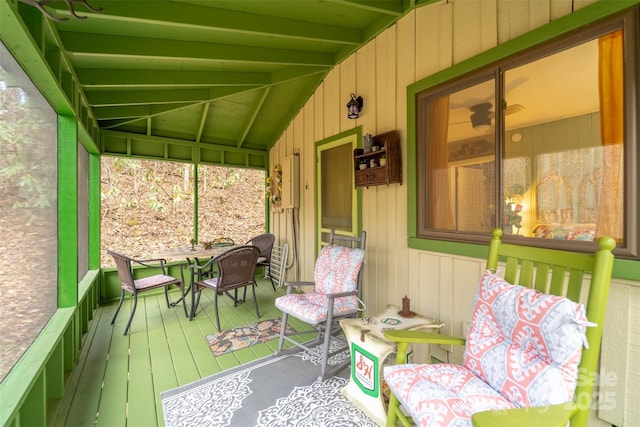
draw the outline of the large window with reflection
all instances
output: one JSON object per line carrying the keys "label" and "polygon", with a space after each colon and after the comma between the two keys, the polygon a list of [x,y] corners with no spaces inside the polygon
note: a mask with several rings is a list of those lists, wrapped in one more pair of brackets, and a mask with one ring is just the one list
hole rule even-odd
{"label": "large window with reflection", "polygon": [[[55,312],[57,308],[58,243],[57,236],[57,141],[57,115],[4,46],[0,42],[0,228],[2,235],[0,242],[0,380],[4,377],[31,344]],[[26,271],[37,272],[37,276],[25,276]]]}
{"label": "large window with reflection", "polygon": [[579,248],[605,234],[617,240],[620,254],[636,257],[638,253],[637,178],[635,153],[638,149],[637,121],[638,101],[635,91],[639,84],[637,65],[637,21],[627,16],[566,37],[445,84],[425,90],[417,95],[418,205],[418,232],[421,237],[444,238],[449,240],[482,241],[494,227],[501,227],[504,235],[530,239],[533,245]]}

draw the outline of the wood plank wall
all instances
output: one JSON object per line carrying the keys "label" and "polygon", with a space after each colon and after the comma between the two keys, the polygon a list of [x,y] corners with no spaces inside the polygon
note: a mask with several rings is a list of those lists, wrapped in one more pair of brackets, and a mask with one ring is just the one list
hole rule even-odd
{"label": "wood plank wall", "polygon": [[[379,312],[389,303],[400,304],[403,296],[409,296],[413,310],[446,322],[444,332],[461,336],[463,323],[470,320],[476,284],[484,267],[484,260],[414,250],[407,248],[406,125],[406,89],[408,85],[563,16],[594,2],[590,0],[481,0],[457,0],[437,3],[415,9],[332,70],[271,150],[269,164],[273,166],[289,155],[300,152],[300,207],[296,212],[299,221],[298,244],[299,270],[289,268],[287,279],[312,280],[315,257],[315,146],[317,142],[358,126],[362,126],[362,133],[378,134],[391,129],[400,130],[403,165],[402,185],[372,187],[362,190],[362,224],[368,235],[363,297],[369,315]],[[591,416],[590,426],[624,425],[640,413],[640,387],[636,371],[630,372],[626,367],[631,357],[638,361],[639,348],[629,343],[640,343],[640,330],[623,327],[638,323],[640,283],[614,280],[612,286],[612,302],[608,310],[614,330],[605,336],[603,350],[604,369],[614,372],[618,381],[607,390],[615,396],[617,405],[613,410],[600,409],[600,416],[609,422]],[[290,246],[290,265],[294,264],[293,230],[294,212],[271,213],[271,230],[281,243],[288,242]],[[345,106],[352,91],[364,98],[364,108],[358,120],[347,119]],[[431,354],[442,360],[460,362],[463,349],[431,348]],[[426,349],[416,349],[417,358],[426,355]]]}

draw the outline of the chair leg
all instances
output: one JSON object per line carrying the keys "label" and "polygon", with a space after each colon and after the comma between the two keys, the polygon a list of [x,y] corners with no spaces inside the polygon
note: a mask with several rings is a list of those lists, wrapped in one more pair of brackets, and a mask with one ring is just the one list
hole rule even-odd
{"label": "chair leg", "polygon": [[288,317],[288,314],[283,312],[282,320],[281,324],[281,328],[278,347],[278,353],[282,351],[286,329]]}
{"label": "chair leg", "polygon": [[276,287],[272,277],[270,275],[269,278],[270,280],[274,291],[276,291]]}
{"label": "chair leg", "polygon": [[181,292],[182,296],[181,297],[183,309],[186,318],[191,318],[190,315],[187,310],[186,293],[188,293],[190,289],[190,288],[185,291],[185,287],[184,282],[181,288]]}
{"label": "chair leg", "polygon": [[[195,317],[199,303],[202,290],[201,290],[197,292],[197,296],[194,294],[196,294],[195,289],[193,289],[191,298],[192,302],[190,317],[189,319],[191,320]],[[217,292],[216,294],[216,299],[217,297]]]}
{"label": "chair leg", "polygon": [[330,344],[332,334],[331,333],[332,328],[333,312],[333,304],[329,304],[330,309],[326,321],[324,331],[324,338],[322,358],[321,365],[321,371],[319,379],[324,380],[326,374],[329,354]]}
{"label": "chair leg", "polygon": [[168,290],[169,286],[164,286],[164,290],[166,302],[167,304],[167,308],[169,308],[171,307],[169,299]]}
{"label": "chair leg", "polygon": [[[389,402],[387,419],[386,426],[389,427],[396,427],[398,423],[398,416],[397,412],[399,409],[400,403],[394,393],[390,393],[390,398]],[[406,423],[402,422],[403,425],[406,425]]]}
{"label": "chair leg", "polygon": [[218,294],[216,291],[214,298],[214,303],[216,319],[217,328],[220,333],[221,331],[220,321],[219,319],[218,300]]}
{"label": "chair leg", "polygon": [[131,313],[123,335],[127,335],[128,332],[133,318],[137,307],[137,293],[133,293],[133,305]]}
{"label": "chair leg", "polygon": [[[253,293],[253,297],[256,310],[256,314],[257,318],[260,318],[259,308],[258,306],[256,294],[256,284],[255,282],[252,286]],[[246,286],[245,288],[245,297],[246,295]]]}
{"label": "chair leg", "polygon": [[121,295],[115,312],[111,322],[111,325],[113,325],[116,319],[123,302],[125,293],[124,289],[121,289]]}

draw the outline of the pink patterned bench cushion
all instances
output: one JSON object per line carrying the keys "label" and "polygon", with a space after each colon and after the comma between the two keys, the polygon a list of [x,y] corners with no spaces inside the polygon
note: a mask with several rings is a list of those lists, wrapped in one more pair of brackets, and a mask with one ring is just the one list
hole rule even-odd
{"label": "pink patterned bench cushion", "polygon": [[384,367],[384,378],[391,390],[419,426],[471,426],[471,417],[474,413],[494,409],[540,406],[570,402],[576,387],[578,366],[580,360],[587,322],[583,306],[566,298],[542,294],[534,290],[510,284],[496,275],[486,271],[481,280],[466,344],[463,366],[444,364],[422,365],[393,365]]}
{"label": "pink patterned bench cushion", "polygon": [[584,343],[587,321],[583,305],[562,297],[544,294],[524,287],[511,285],[500,277],[487,271],[481,280],[465,348],[464,366],[516,405],[526,407],[556,404],[572,401],[577,381],[578,368]]}
{"label": "pink patterned bench cushion", "polygon": [[462,366],[447,364],[420,365],[409,364],[407,365],[393,365],[384,367],[384,379],[399,400],[401,404],[411,415],[414,421],[420,426],[456,427],[471,426],[471,417],[473,413],[494,409],[509,409],[515,406],[488,385]]}
{"label": "pink patterned bench cushion", "polygon": [[[313,292],[302,294],[290,294],[280,297],[275,300],[276,307],[283,311],[311,324],[318,324],[326,319],[328,312],[328,299],[326,294],[356,291],[358,275],[364,259],[364,250],[356,248],[349,248],[338,246],[326,246],[321,250],[315,265],[315,284]],[[358,307],[358,300],[355,295],[346,297],[336,298],[334,302],[334,315],[345,315],[357,311]]]}

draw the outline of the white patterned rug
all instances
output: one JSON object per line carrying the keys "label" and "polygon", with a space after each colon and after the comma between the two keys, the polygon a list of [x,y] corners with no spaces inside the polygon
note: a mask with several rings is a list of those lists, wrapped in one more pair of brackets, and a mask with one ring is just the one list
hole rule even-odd
{"label": "white patterned rug", "polygon": [[[348,382],[349,369],[345,368],[340,375],[318,382],[319,369],[317,356],[301,351],[261,359],[172,390],[162,392],[162,402],[166,427],[222,426],[262,426],[266,427],[285,426],[317,426],[372,427],[377,425],[339,392]],[[330,362],[334,364],[350,356],[346,351],[335,356]]]}

